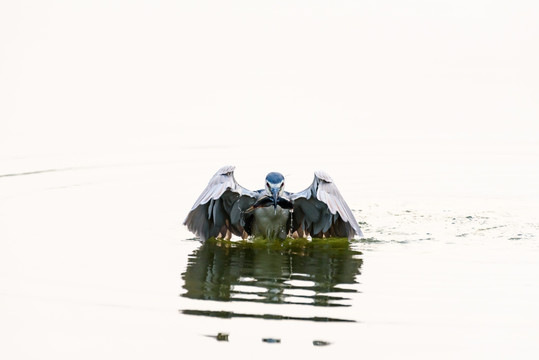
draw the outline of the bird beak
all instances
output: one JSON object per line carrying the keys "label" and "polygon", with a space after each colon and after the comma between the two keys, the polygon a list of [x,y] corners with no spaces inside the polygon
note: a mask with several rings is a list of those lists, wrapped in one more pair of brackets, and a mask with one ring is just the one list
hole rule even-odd
{"label": "bird beak", "polygon": [[279,193],[279,189],[276,188],[272,188],[271,190],[272,194],[274,210],[277,206],[277,202]]}

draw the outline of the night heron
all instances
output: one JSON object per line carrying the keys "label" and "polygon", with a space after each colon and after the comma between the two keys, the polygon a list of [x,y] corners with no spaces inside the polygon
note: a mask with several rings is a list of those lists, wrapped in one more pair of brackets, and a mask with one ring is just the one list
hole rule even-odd
{"label": "night heron", "polygon": [[357,221],[330,176],[322,171],[315,171],[313,183],[305,190],[295,193],[284,191],[284,176],[277,172],[271,172],[266,176],[264,189],[252,191],[240,186],[234,178],[234,166],[225,166],[217,171],[195,203],[184,221],[184,225],[202,241],[212,237],[222,237],[230,239],[232,234],[245,238],[252,235],[273,239],[284,239],[288,236],[335,237],[346,237],[350,239],[356,236],[362,237],[362,233]]}

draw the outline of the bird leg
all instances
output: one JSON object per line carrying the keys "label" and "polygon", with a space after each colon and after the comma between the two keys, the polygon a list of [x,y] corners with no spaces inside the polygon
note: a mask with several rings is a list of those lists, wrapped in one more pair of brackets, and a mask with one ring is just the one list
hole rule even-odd
{"label": "bird leg", "polygon": [[230,241],[232,234],[230,230],[230,223],[229,219],[226,219],[225,222],[226,229],[224,239],[228,241]]}

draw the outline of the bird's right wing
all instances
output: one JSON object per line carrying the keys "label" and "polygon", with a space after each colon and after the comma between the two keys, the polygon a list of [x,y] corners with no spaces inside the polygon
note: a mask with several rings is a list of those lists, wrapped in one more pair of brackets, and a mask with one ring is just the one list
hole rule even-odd
{"label": "bird's right wing", "polygon": [[183,223],[192,232],[203,241],[212,237],[225,236],[228,231],[238,236],[242,236],[244,230],[243,212],[255,202],[257,197],[257,193],[242,187],[235,181],[234,174],[235,166],[224,166],[215,173],[202,193],[198,198]]}
{"label": "bird's right wing", "polygon": [[351,210],[346,203],[335,184],[329,175],[322,171],[316,171],[312,185],[306,189],[300,192],[291,195],[294,205],[292,232],[298,230],[302,230],[314,237],[330,236],[347,237],[350,239],[356,236],[363,236],[360,227]]}

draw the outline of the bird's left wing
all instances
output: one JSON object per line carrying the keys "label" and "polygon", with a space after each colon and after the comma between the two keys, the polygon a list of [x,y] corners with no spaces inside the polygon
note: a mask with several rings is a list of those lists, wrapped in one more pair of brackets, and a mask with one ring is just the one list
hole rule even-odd
{"label": "bird's left wing", "polygon": [[330,236],[347,237],[350,239],[356,235],[361,237],[363,235],[358,223],[335,184],[329,175],[322,171],[316,171],[312,185],[303,191],[291,195],[294,205],[294,213],[292,232],[300,229],[314,237]]}
{"label": "bird's left wing", "polygon": [[[203,241],[212,237],[225,236],[228,231],[240,237],[244,230],[240,220],[239,214],[254,203],[257,197],[256,193],[240,186],[236,181],[234,177],[235,166],[224,166],[215,173],[202,193],[198,198],[184,221],[184,225]],[[239,213],[237,208],[241,207]]]}

